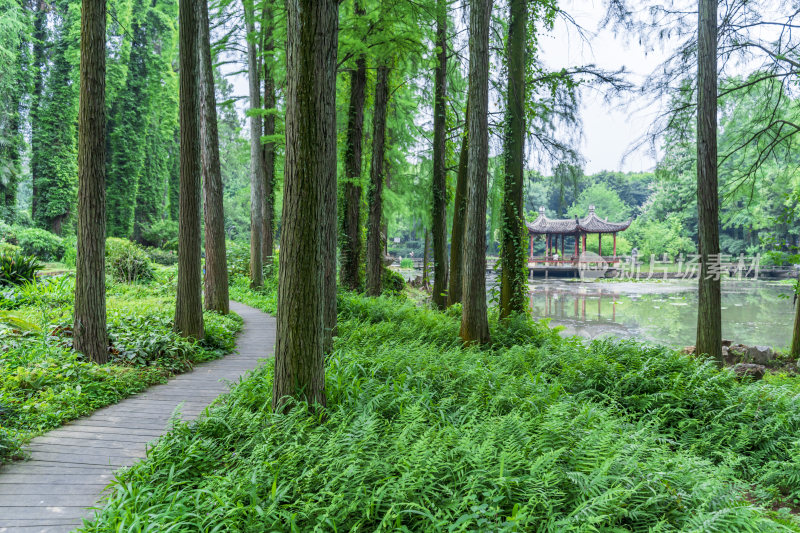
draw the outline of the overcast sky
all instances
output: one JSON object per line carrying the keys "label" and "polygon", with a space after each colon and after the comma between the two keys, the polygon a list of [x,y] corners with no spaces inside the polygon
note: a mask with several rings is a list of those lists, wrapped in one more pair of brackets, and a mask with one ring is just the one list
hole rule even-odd
{"label": "overcast sky", "polygon": [[[602,94],[595,90],[586,90],[580,110],[583,121],[583,139],[580,147],[586,161],[584,173],[591,174],[601,170],[643,171],[652,170],[656,161],[647,149],[639,150],[623,158],[630,148],[646,134],[658,111],[658,106],[648,98],[635,93],[611,103],[605,102]],[[635,39],[625,39],[615,35],[611,29],[598,27],[605,14],[603,2],[599,0],[561,0],[560,6],[575,19],[577,23],[590,33],[590,39],[588,43],[579,36],[577,31],[562,20],[556,23],[553,34],[541,37],[542,56],[549,67],[558,68],[592,63],[602,68],[614,70],[624,66],[629,73],[629,79],[638,85],[664,58],[665,54],[659,50],[649,52]]]}
{"label": "overcast sky", "polygon": [[[580,149],[585,159],[584,173],[590,174],[603,170],[648,171],[654,168],[655,160],[646,148],[627,155],[633,144],[642,139],[659,109],[646,97],[633,93],[612,102],[606,102],[603,94],[595,89],[583,90],[581,109],[583,128]],[[615,70],[624,66],[628,72],[629,80],[637,84],[663,60],[664,54],[659,51],[647,53],[637,40],[628,40],[615,36],[613,30],[598,27],[605,15],[603,0],[561,0],[560,5],[588,34],[588,42],[580,37],[576,29],[560,19],[557,23],[552,34],[541,36],[540,43],[542,56],[549,67],[556,68],[593,64],[608,70]],[[248,95],[247,78],[243,73],[230,78],[236,95]],[[229,66],[226,71],[238,70],[243,66]],[[242,112],[246,106],[246,101],[240,101],[239,106]],[[547,175],[552,168],[540,168]]]}

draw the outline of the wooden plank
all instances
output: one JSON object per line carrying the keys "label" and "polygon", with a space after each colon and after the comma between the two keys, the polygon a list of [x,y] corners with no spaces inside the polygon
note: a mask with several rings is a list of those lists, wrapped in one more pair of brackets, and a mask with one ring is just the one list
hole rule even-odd
{"label": "wooden plank", "polygon": [[190,420],[203,415],[206,407],[222,394],[226,393],[250,371],[271,355],[275,340],[275,320],[257,310],[232,302],[231,308],[244,318],[244,327],[237,341],[237,353],[216,361],[199,365],[191,372],[99,410],[90,416],[78,419],[34,439],[28,447],[30,461],[17,463],[0,468],[0,533],[32,531],[70,531],[81,524],[80,518],[92,516],[91,506],[101,498],[113,480],[115,471],[144,457],[148,446],[154,444],[160,435],[171,428],[171,420]]}

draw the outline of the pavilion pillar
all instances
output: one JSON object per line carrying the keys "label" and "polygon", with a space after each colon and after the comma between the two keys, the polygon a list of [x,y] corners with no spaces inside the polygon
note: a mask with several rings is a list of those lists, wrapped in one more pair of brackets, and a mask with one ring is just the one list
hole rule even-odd
{"label": "pavilion pillar", "polygon": [[602,259],[602,233],[598,233],[598,254]]}
{"label": "pavilion pillar", "polygon": [[585,255],[586,249],[586,244],[587,236],[588,235],[584,234],[582,236],[582,251]]}
{"label": "pavilion pillar", "polygon": [[578,247],[579,235],[577,232],[574,236],[574,254],[576,259],[577,259],[579,254]]}
{"label": "pavilion pillar", "polygon": [[545,238],[545,247],[544,256],[545,264],[547,263],[548,255],[549,255],[550,235],[546,233]]}
{"label": "pavilion pillar", "polygon": [[529,233],[529,260],[532,260],[533,258],[533,235],[530,235]]}
{"label": "pavilion pillar", "polygon": [[617,235],[615,231],[613,234],[613,257],[616,258],[616,237]]}
{"label": "pavilion pillar", "polygon": [[561,236],[561,258],[562,262],[564,258],[564,244],[565,236],[563,233]]}

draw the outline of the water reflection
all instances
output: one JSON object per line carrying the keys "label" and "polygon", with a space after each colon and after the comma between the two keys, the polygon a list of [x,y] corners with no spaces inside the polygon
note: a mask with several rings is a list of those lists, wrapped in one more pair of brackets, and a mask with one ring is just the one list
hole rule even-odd
{"label": "water reflection", "polygon": [[[535,318],[547,317],[551,319],[551,324],[565,326],[564,334],[593,338],[611,335],[664,344],[677,347],[694,344],[696,333],[696,321],[697,287],[695,282],[678,281],[654,282],[622,282],[584,283],[566,280],[541,280],[530,284],[530,307]],[[791,286],[765,281],[724,281],[722,287],[722,325],[724,338],[747,344],[770,345],[780,350],[790,343],[794,310],[791,298],[781,298],[781,295],[791,296]]]}

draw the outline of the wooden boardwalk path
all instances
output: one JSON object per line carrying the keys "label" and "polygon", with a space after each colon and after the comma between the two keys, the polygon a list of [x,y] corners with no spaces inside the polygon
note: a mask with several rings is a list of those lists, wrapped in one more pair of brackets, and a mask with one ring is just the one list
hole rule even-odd
{"label": "wooden boardwalk path", "polygon": [[243,329],[237,340],[237,351],[221,359],[199,365],[191,372],[176,377],[165,384],[152,387],[119,403],[98,410],[90,416],[76,420],[32,440],[29,446],[30,460],[13,464],[0,468],[0,533],[68,532],[82,524],[82,518],[92,516],[93,511],[88,508],[94,505],[118,468],[130,465],[145,456],[146,444],[164,433],[174,412],[178,407],[184,420],[195,419],[214,398],[228,390],[227,382],[236,380],[246,372],[257,366],[259,359],[272,356],[275,339],[275,320],[261,311],[233,302],[230,307],[244,319]]}

